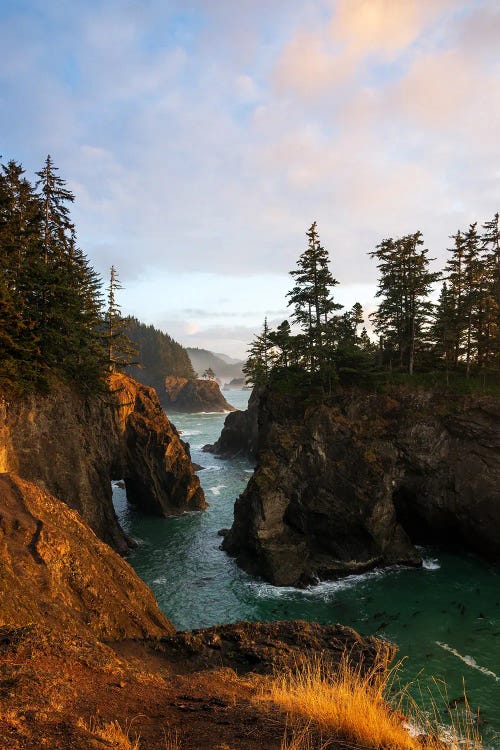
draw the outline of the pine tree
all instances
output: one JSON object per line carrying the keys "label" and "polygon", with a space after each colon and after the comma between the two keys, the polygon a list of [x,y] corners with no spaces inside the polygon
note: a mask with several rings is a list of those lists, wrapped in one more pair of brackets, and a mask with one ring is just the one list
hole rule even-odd
{"label": "pine tree", "polygon": [[483,247],[485,270],[488,281],[486,300],[485,326],[486,352],[486,361],[500,370],[500,231],[499,214],[497,211],[492,220],[484,223],[483,228],[482,243]]}
{"label": "pine tree", "polygon": [[138,353],[137,346],[131,341],[126,332],[129,324],[128,320],[122,317],[120,308],[115,295],[122,287],[115,267],[111,266],[109,284],[107,290],[107,310],[105,316],[105,326],[104,343],[107,354],[107,366],[110,373],[119,370],[123,370],[127,367],[138,364]]}
{"label": "pine tree", "polygon": [[451,238],[454,242],[454,247],[449,249],[451,256],[445,266],[445,276],[449,298],[447,305],[447,314],[449,334],[453,344],[453,367],[457,369],[464,346],[465,318],[465,266],[463,237],[461,231],[457,231]]}
{"label": "pine tree", "polygon": [[435,308],[434,319],[431,331],[431,336],[434,343],[434,348],[435,352],[441,361],[443,361],[447,375],[447,381],[449,372],[454,366],[455,358],[456,336],[455,302],[446,282],[443,282],[438,303]]}
{"label": "pine tree", "polygon": [[273,342],[270,337],[270,332],[266,317],[264,321],[262,332],[255,337],[248,350],[248,357],[243,369],[247,382],[255,385],[267,383],[269,379],[269,375],[274,362]]}
{"label": "pine tree", "polygon": [[286,368],[290,365],[293,357],[293,344],[290,325],[288,320],[284,320],[277,328],[275,331],[270,331],[268,335],[271,343],[278,351],[276,359],[276,363],[279,367]]}
{"label": "pine tree", "polygon": [[332,288],[338,284],[331,274],[329,267],[329,254],[320,243],[315,221],[307,231],[308,247],[297,260],[297,269],[290,272],[295,281],[295,286],[288,294],[289,304],[294,306],[293,320],[301,327],[308,348],[303,352],[307,359],[309,368],[311,372],[324,370],[326,358],[323,346],[326,341],[328,331],[334,311],[339,310],[342,306],[334,302],[331,293]]}
{"label": "pine tree", "polygon": [[216,379],[216,377],[215,373],[211,367],[208,367],[203,373],[201,378],[206,379],[212,381]]}
{"label": "pine tree", "polygon": [[39,191],[42,199],[43,217],[44,226],[43,231],[44,257],[45,263],[49,263],[50,256],[58,258],[69,248],[74,239],[75,229],[70,217],[70,211],[67,204],[74,202],[74,195],[65,186],[65,181],[57,175],[58,168],[54,166],[51,156],[48,154],[43,168],[36,174],[39,178],[35,186]]}
{"label": "pine tree", "polygon": [[49,156],[43,169],[38,174],[38,194],[26,178],[22,166],[12,160],[0,168],[0,298],[3,350],[7,352],[0,363],[1,372],[13,371],[13,366],[7,364],[7,356],[16,360],[19,373],[16,381],[24,389],[49,387],[52,378],[63,377],[86,389],[100,387],[104,360],[100,341],[101,329],[101,282],[81,250],[77,247],[74,227],[71,221],[67,204],[73,202],[73,196],[64,186],[64,181],[56,175],[56,169]]}
{"label": "pine tree", "polygon": [[417,232],[394,241],[392,238],[384,240],[370,255],[378,259],[378,268],[380,272],[377,295],[383,299],[377,311],[371,315],[376,332],[380,334],[392,352],[398,355],[400,367],[413,375],[416,352],[425,345],[432,305],[428,298],[430,290],[441,274],[429,271],[428,250],[420,248],[423,244],[421,232]]}
{"label": "pine tree", "polygon": [[463,319],[465,323],[465,352],[466,374],[469,378],[475,353],[478,364],[481,358],[480,335],[482,316],[483,269],[479,254],[479,238],[477,230],[477,223],[472,223],[463,237],[464,257],[464,284],[463,307]]}

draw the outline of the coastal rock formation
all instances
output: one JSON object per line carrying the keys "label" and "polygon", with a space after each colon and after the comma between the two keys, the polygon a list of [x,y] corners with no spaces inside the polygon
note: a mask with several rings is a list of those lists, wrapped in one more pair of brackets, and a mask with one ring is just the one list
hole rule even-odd
{"label": "coastal rock formation", "polygon": [[224,397],[217,382],[212,380],[182,378],[168,375],[165,379],[165,394],[162,399],[163,404],[167,412],[173,411],[186,413],[209,412],[226,412],[235,411],[234,407],[229,404]]}
{"label": "coastal rock formation", "polygon": [[[122,737],[139,738],[139,747],[149,750],[166,750],[168,738],[174,736],[178,747],[218,750],[222,747],[246,750],[280,750],[289,720],[286,714],[262,696],[268,693],[271,677],[267,675],[273,663],[295,667],[294,657],[311,654],[334,666],[345,653],[356,668],[363,672],[366,664],[357,662],[359,656],[366,656],[368,670],[371,657],[376,659],[375,675],[384,669],[387,654],[395,648],[378,641],[379,655],[375,639],[361,639],[347,628],[289,622],[264,624],[244,623],[158,639],[131,639],[106,644],[98,640],[44,629],[39,624],[18,628],[0,628],[0,680],[2,703],[0,714],[0,747],[4,750],[40,750],[44,745],[51,750],[104,750],[111,747],[131,747]],[[345,736],[330,746],[339,750],[359,743],[346,743]],[[116,728],[123,730],[121,743]],[[107,727],[115,732],[99,732]]]}
{"label": "coastal rock formation", "polygon": [[124,479],[129,500],[145,511],[163,515],[206,507],[203,493],[190,461],[188,448],[184,445],[163,411],[154,390],[138,383],[125,375],[115,374],[110,377],[110,391],[85,397],[66,384],[60,383],[47,395],[33,395],[10,401],[0,397],[0,472],[13,472],[44,489],[79,512],[97,535],[122,553],[130,546],[118,523],[113,506],[110,479]]}
{"label": "coastal rock formation", "polygon": [[153,594],[121,557],[96,537],[77,512],[38,487],[11,474],[0,474],[0,625],[15,628],[37,623],[50,628],[113,640],[136,637],[156,637],[175,632],[174,628],[160,611]]}
{"label": "coastal rock formation", "polygon": [[239,378],[234,378],[228,382],[224,383],[223,390],[242,390],[240,389],[246,390],[250,388],[246,384],[246,380],[244,376]]}
{"label": "coastal rock formation", "polygon": [[420,557],[414,543],[458,544],[497,561],[500,556],[500,402],[487,396],[447,396],[429,391],[396,389],[386,394],[342,390],[326,405],[311,406],[290,397],[265,392],[259,400],[259,464],[245,491],[236,502],[234,524],[222,543],[244,568],[279,585],[302,585],[320,578],[330,578],[397,563],[420,565]]}
{"label": "coastal rock formation", "polygon": [[259,399],[263,389],[259,387],[254,387],[246,410],[242,411],[238,410],[231,413],[226,417],[223,429],[219,438],[214,444],[204,445],[203,450],[214,454],[224,459],[229,459],[240,455],[244,455],[250,458],[255,458],[257,454],[259,435],[258,421]]}
{"label": "coastal rock formation", "polygon": [[171,660],[182,663],[192,669],[205,669],[225,665],[240,673],[253,672],[268,674],[279,670],[296,668],[302,660],[321,655],[323,662],[334,667],[339,666],[345,654],[349,654],[349,662],[355,669],[359,668],[361,672],[371,672],[375,668],[385,670],[396,654],[396,646],[371,636],[363,638],[352,629],[341,625],[324,625],[299,621],[277,621],[273,622],[243,622],[178,633],[163,638],[157,648],[168,653]]}
{"label": "coastal rock formation", "polygon": [[52,750],[86,750],[123,745],[125,736],[140,737],[140,745],[153,750],[164,750],[168,731],[174,730],[182,747],[239,747],[280,749],[288,717],[262,696],[264,688],[269,689],[269,676],[276,668],[294,669],[306,658],[319,659],[333,671],[347,659],[354,670],[376,680],[382,678],[396,648],[373,637],[363,638],[347,627],[292,621],[265,623],[240,623],[178,633],[158,609],[153,594],[120,556],[95,537],[80,515],[42,489],[11,474],[1,474],[0,481],[0,689],[2,704],[0,715],[0,747],[12,750],[38,750],[44,744]]}

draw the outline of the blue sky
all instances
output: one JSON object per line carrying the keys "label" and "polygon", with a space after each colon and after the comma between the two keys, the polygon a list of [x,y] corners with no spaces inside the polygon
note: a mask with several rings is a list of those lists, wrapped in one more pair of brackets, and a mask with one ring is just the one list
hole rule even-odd
{"label": "blue sky", "polygon": [[50,152],[76,196],[74,215],[81,244],[103,276],[114,263],[125,287],[120,296],[123,310],[162,327],[186,345],[203,346],[240,357],[266,314],[277,323],[286,315],[287,274],[304,248],[304,232],[315,218],[324,245],[330,250],[339,299],[347,305],[359,300],[369,312],[373,307],[375,268],[367,253],[383,238],[421,229],[437,265],[443,262],[448,235],[474,220],[485,221],[500,207],[499,125],[500,7],[496,0],[238,0],[132,0],[126,1],[0,0],[0,154],[21,161],[31,175]]}

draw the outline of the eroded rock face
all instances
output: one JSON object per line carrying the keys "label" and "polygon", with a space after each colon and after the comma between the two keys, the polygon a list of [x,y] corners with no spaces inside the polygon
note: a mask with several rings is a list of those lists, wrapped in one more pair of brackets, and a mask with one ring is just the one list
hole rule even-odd
{"label": "eroded rock face", "polygon": [[184,445],[163,411],[154,390],[124,375],[116,374],[110,377],[110,393],[85,397],[62,383],[47,396],[34,395],[10,402],[0,398],[0,472],[13,472],[43,488],[78,511],[99,537],[120,551],[125,551],[129,544],[118,523],[112,503],[111,479],[125,479],[129,499],[146,511],[164,515],[206,507],[204,497],[190,460],[188,448]]}
{"label": "eroded rock face", "polygon": [[220,437],[214,444],[204,445],[203,450],[214,454],[224,459],[228,459],[243,455],[253,459],[257,457],[259,434],[258,423],[259,399],[263,389],[259,387],[254,387],[246,410],[242,411],[238,410],[231,413],[226,417]]}
{"label": "eroded rock face", "polygon": [[395,390],[389,395],[341,391],[331,405],[308,407],[289,398],[266,392],[260,400],[259,425],[260,452],[257,470],[235,505],[235,520],[223,546],[248,570],[261,575],[277,585],[302,585],[318,578],[329,578],[396,563],[420,565],[420,557],[413,543],[457,543],[497,561],[500,557],[500,403],[487,397],[458,397],[454,400],[429,392]]}
{"label": "eroded rock face", "polygon": [[20,627],[39,623],[56,630],[89,634],[112,640],[135,637],[156,637],[173,633],[174,628],[159,610],[154,595],[120,556],[98,539],[77,513],[39,487],[11,474],[0,474],[0,626]]}
{"label": "eroded rock face", "polygon": [[224,412],[235,411],[234,407],[229,404],[224,397],[217,382],[203,379],[192,380],[168,375],[165,380],[165,394],[162,401],[167,412],[173,411],[186,413],[209,412]]}

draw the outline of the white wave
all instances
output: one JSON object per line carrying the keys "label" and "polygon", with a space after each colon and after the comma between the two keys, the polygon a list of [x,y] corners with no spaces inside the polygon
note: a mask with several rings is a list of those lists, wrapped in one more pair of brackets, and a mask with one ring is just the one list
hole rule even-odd
{"label": "white wave", "polygon": [[231,411],[227,410],[223,411],[206,411],[196,412],[196,414],[209,415],[220,415],[233,413]]}
{"label": "white wave", "polygon": [[155,584],[165,585],[168,581],[166,577],[160,577],[158,578],[153,580],[152,583]]}
{"label": "white wave", "polygon": [[184,430],[180,433],[184,436],[193,436],[202,434],[202,431],[200,430]]}
{"label": "white wave", "polygon": [[151,546],[151,542],[149,540],[141,538],[136,536],[132,536],[131,538],[133,542],[135,542],[139,547],[146,546],[144,547]]}
{"label": "white wave", "polygon": [[494,678],[496,682],[500,682],[500,677],[490,670],[477,664],[476,660],[472,656],[468,655],[464,655],[460,654],[457,650],[445,643],[440,642],[436,640],[436,644],[448,652],[452,654],[458,658],[468,666],[479,671],[484,674]]}
{"label": "white wave", "polygon": [[266,582],[249,581],[248,585],[255,589],[255,593],[258,598],[295,598],[299,596],[312,599],[321,599],[325,601],[332,600],[337,592],[352,588],[366,581],[379,578],[395,570],[395,567],[388,569],[379,569],[360,574],[354,574],[332,581],[320,581],[316,584],[305,587],[307,588],[287,587],[278,587]]}
{"label": "white wave", "polygon": [[219,485],[209,488],[212,493],[217,496],[220,495],[220,490],[226,487],[226,485]]}
{"label": "white wave", "polygon": [[441,568],[441,564],[437,558],[429,558],[425,559],[425,557],[422,561],[422,567],[426,570],[438,570]]}
{"label": "white wave", "polygon": [[223,467],[222,466],[212,465],[208,465],[210,466],[205,467],[204,471],[205,473],[211,471],[222,471]]}

